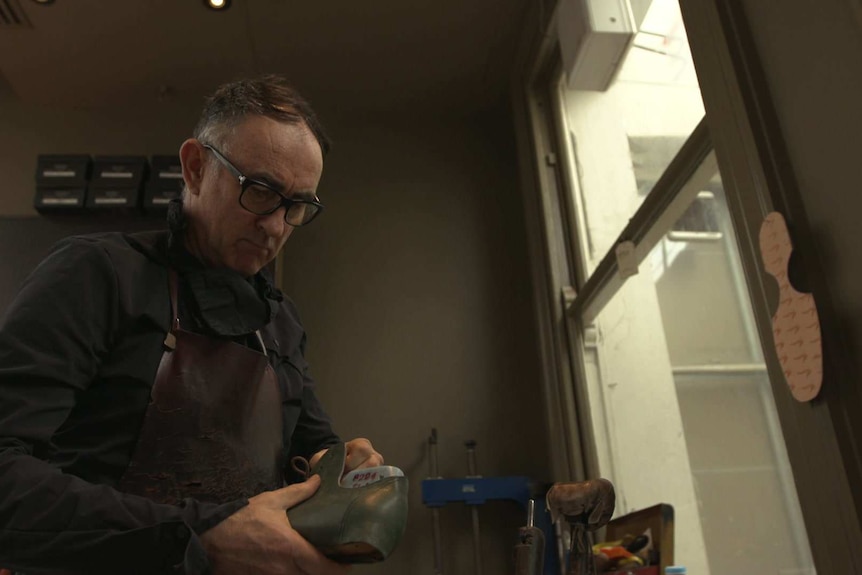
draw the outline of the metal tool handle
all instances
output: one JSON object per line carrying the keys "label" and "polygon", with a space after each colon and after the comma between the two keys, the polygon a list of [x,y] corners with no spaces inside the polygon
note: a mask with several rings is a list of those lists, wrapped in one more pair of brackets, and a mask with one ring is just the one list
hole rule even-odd
{"label": "metal tool handle", "polygon": [[438,441],[436,428],[432,428],[431,433],[428,439],[429,455],[429,478],[439,478],[437,447]]}
{"label": "metal tool handle", "polygon": [[[442,546],[442,539],[439,509],[433,507],[432,512],[432,521],[434,552],[434,575],[443,575]],[[428,439],[429,457],[429,478],[440,478],[439,474],[437,452],[437,447],[438,441],[436,428],[432,428],[431,433]]]}
{"label": "metal tool handle", "polygon": [[[471,509],[473,532],[474,553],[475,561],[475,575],[482,575],[482,570],[481,543],[478,510],[477,505],[471,505]],[[469,440],[464,443],[467,449],[468,465],[468,477],[472,478],[481,477],[477,473],[475,451],[477,443],[475,440]]]}
{"label": "metal tool handle", "polygon": [[515,575],[542,575],[544,568],[544,561],[545,539],[542,530],[534,526],[535,501],[531,498],[528,502],[527,525],[519,530],[519,541],[515,548]]}

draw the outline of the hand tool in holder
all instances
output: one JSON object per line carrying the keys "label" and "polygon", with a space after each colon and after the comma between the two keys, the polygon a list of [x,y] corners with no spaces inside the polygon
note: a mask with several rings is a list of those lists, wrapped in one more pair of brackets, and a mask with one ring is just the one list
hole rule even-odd
{"label": "hand tool in holder", "polygon": [[526,526],[519,529],[519,541],[515,548],[515,575],[542,575],[544,566],[545,539],[542,530],[534,526],[535,501],[531,498],[528,503],[527,520]]}
{"label": "hand tool in holder", "polygon": [[[468,469],[470,476],[461,478],[445,479],[437,476],[436,461],[436,430],[432,430],[429,446],[431,450],[431,477],[422,481],[422,500],[424,505],[431,509],[435,524],[435,566],[437,575],[443,570],[440,555],[441,540],[439,536],[439,508],[454,503],[462,503],[474,508],[493,501],[514,501],[527,511],[529,500],[542,500],[551,484],[522,476],[484,477],[476,474],[475,451],[475,442],[468,442]],[[554,529],[550,515],[542,505],[533,514],[535,528],[542,532],[544,540],[554,539]],[[553,547],[544,546],[544,571],[541,575],[559,575],[559,555]],[[474,547],[478,558],[479,546],[478,513],[474,513]]]}
{"label": "hand tool in holder", "polygon": [[[474,571],[475,575],[482,575],[481,540],[478,513],[478,506],[474,505],[471,508],[475,564]],[[475,448],[477,444],[475,440],[470,440],[464,443],[467,449],[468,465],[468,472],[467,479],[482,478],[477,473],[476,469]]]}
{"label": "hand tool in holder", "polygon": [[[439,508],[435,507],[432,510],[434,554],[434,575],[443,575],[442,548],[442,544],[440,524]],[[429,479],[440,479],[437,454],[437,445],[438,441],[436,428],[432,428],[428,441],[429,453]]]}

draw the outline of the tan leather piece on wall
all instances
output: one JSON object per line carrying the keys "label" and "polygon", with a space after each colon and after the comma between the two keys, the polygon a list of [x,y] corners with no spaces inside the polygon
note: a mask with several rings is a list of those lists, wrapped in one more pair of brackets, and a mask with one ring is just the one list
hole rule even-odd
{"label": "tan leather piece on wall", "polygon": [[788,267],[792,250],[792,244],[784,217],[779,212],[771,212],[765,218],[760,231],[760,249],[766,271],[777,280],[780,292],[778,307],[773,316],[772,323],[775,348],[787,383],[794,398],[801,402],[810,401],[818,395],[822,384],[822,352],[820,323],[813,295],[797,291],[789,282]]}

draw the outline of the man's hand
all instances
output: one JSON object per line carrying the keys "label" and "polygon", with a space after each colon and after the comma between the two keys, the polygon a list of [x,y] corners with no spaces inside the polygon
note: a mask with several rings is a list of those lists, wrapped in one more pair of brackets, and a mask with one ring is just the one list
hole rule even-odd
{"label": "man's hand", "polygon": [[201,540],[208,554],[214,575],[236,575],[250,573],[265,575],[345,575],[349,567],[330,561],[295,531],[291,528],[285,511],[308,498],[318,489],[320,482],[319,476],[312,476],[306,482],[263,493],[249,499],[249,504],[202,535]]}
{"label": "man's hand", "polygon": [[[364,438],[356,438],[345,443],[346,452],[344,473],[360,468],[366,468],[380,466],[384,464],[384,459],[382,455],[375,451],[370,441]],[[327,450],[322,450],[312,456],[309,463],[312,468]]]}

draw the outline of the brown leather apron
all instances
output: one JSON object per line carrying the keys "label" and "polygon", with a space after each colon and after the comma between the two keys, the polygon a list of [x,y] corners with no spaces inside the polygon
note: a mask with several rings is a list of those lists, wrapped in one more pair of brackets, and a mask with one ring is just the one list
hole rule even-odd
{"label": "brown leather apron", "polygon": [[260,352],[230,341],[218,339],[180,329],[177,313],[177,274],[171,269],[169,275],[171,307],[173,322],[165,341],[165,350],[159,366],[136,447],[129,465],[116,488],[120,491],[143,496],[160,503],[175,504],[188,497],[219,504],[282,486],[283,448],[281,402],[276,375],[270,366],[259,332]]}

